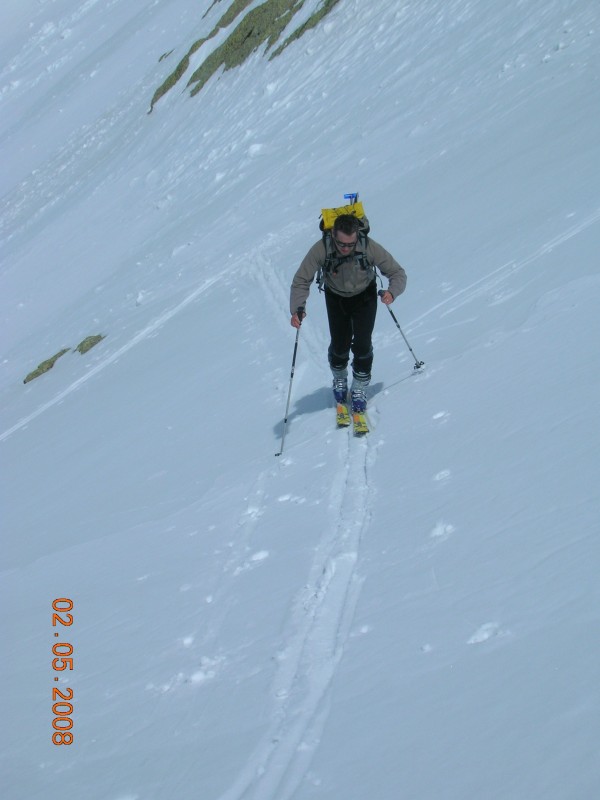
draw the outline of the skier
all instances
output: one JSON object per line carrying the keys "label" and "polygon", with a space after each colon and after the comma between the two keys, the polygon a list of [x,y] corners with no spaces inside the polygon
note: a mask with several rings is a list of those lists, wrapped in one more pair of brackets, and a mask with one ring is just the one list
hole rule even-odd
{"label": "skier", "polygon": [[336,403],[346,404],[348,392],[348,375],[347,368],[350,350],[353,354],[351,394],[352,412],[364,414],[366,407],[366,389],[370,383],[373,358],[372,337],[377,308],[377,296],[376,267],[388,279],[388,289],[380,293],[381,301],[388,306],[404,291],[407,279],[405,271],[382,246],[361,232],[362,223],[352,214],[342,214],[336,218],[330,237],[330,247],[325,237],[314,244],[305,256],[292,281],[290,296],[291,325],[298,329],[305,314],[299,319],[298,310],[304,307],[314,278],[318,275],[318,283],[323,284],[330,332],[328,359],[333,377],[333,392]]}

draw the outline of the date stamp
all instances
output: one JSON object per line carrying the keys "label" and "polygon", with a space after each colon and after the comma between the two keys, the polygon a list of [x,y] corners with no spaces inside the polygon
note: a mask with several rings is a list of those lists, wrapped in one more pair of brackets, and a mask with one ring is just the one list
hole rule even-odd
{"label": "date stamp", "polygon": [[[52,725],[53,730],[52,741],[55,745],[70,745],[74,742],[73,725],[73,689],[67,687],[62,690],[54,686],[52,692],[52,712],[53,716]],[[69,642],[54,642],[52,649],[52,668],[55,672],[62,673],[66,670],[73,670],[73,646]],[[73,601],[67,598],[55,598],[52,603],[52,624],[53,628],[60,626],[70,627],[73,623],[73,615],[69,612],[73,611]],[[61,634],[55,630],[54,637],[59,638]],[[55,675],[54,681],[59,682],[59,675]]]}

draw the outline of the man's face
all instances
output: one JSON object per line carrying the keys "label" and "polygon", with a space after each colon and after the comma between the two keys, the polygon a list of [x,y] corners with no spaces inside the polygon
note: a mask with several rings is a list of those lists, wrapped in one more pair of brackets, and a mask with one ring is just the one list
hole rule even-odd
{"label": "man's face", "polygon": [[341,231],[337,231],[334,229],[332,236],[335,246],[339,253],[344,255],[348,255],[354,251],[357,241],[357,233],[347,234]]}

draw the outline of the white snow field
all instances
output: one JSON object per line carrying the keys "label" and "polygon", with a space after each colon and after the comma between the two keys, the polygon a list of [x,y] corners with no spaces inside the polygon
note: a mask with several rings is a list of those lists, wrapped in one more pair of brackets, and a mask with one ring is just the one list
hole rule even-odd
{"label": "white snow field", "polygon": [[[196,52],[186,76],[147,113],[154,92],[196,40],[209,32],[232,2],[171,0],[4,0],[0,10],[1,367],[2,553],[2,797],[11,800],[587,800],[600,797],[600,423],[600,7],[595,0],[439,0],[372,2],[342,0],[312,29],[270,61],[262,47],[240,67],[216,74],[195,98],[184,89],[187,78],[228,31]],[[359,190],[375,237],[408,271],[408,290],[391,306],[424,370],[416,372],[412,356],[383,305],[377,317],[369,436],[359,439],[335,427],[326,352],[328,335],[323,299],[313,289],[300,335],[284,454],[279,451],[294,341],[288,310],[289,283],[303,255],[318,237],[319,212]],[[52,744],[54,715],[73,720],[73,744]],[[71,600],[73,625],[52,624],[55,599]],[[68,347],[51,371],[23,384],[38,364]],[[71,697],[72,713],[52,707],[56,689]],[[106,337],[84,355],[74,349],[87,335]],[[72,669],[53,669],[72,648]],[[312,0],[298,14],[303,20],[322,3]]]}

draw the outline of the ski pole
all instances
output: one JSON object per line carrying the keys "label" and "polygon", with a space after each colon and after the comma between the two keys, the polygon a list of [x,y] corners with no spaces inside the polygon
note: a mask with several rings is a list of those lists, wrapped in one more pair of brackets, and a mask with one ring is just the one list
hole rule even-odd
{"label": "ski pole", "polygon": [[[424,362],[417,359],[398,321],[396,317],[389,306],[388,304],[386,307],[395,323],[403,338],[407,346],[415,361],[414,369],[417,370],[424,366]],[[378,296],[382,296],[385,292],[382,288],[378,292]]]}
{"label": "ski pole", "polygon": [[[287,425],[292,386],[292,383],[294,375],[300,330],[299,326],[296,331],[295,345],[294,346],[291,370],[289,388],[288,392],[286,408],[283,425],[283,429],[281,442],[280,451],[275,454],[275,456],[279,456],[283,453],[284,443]],[[297,315],[301,325],[304,312],[304,307],[300,306],[297,311]]]}

